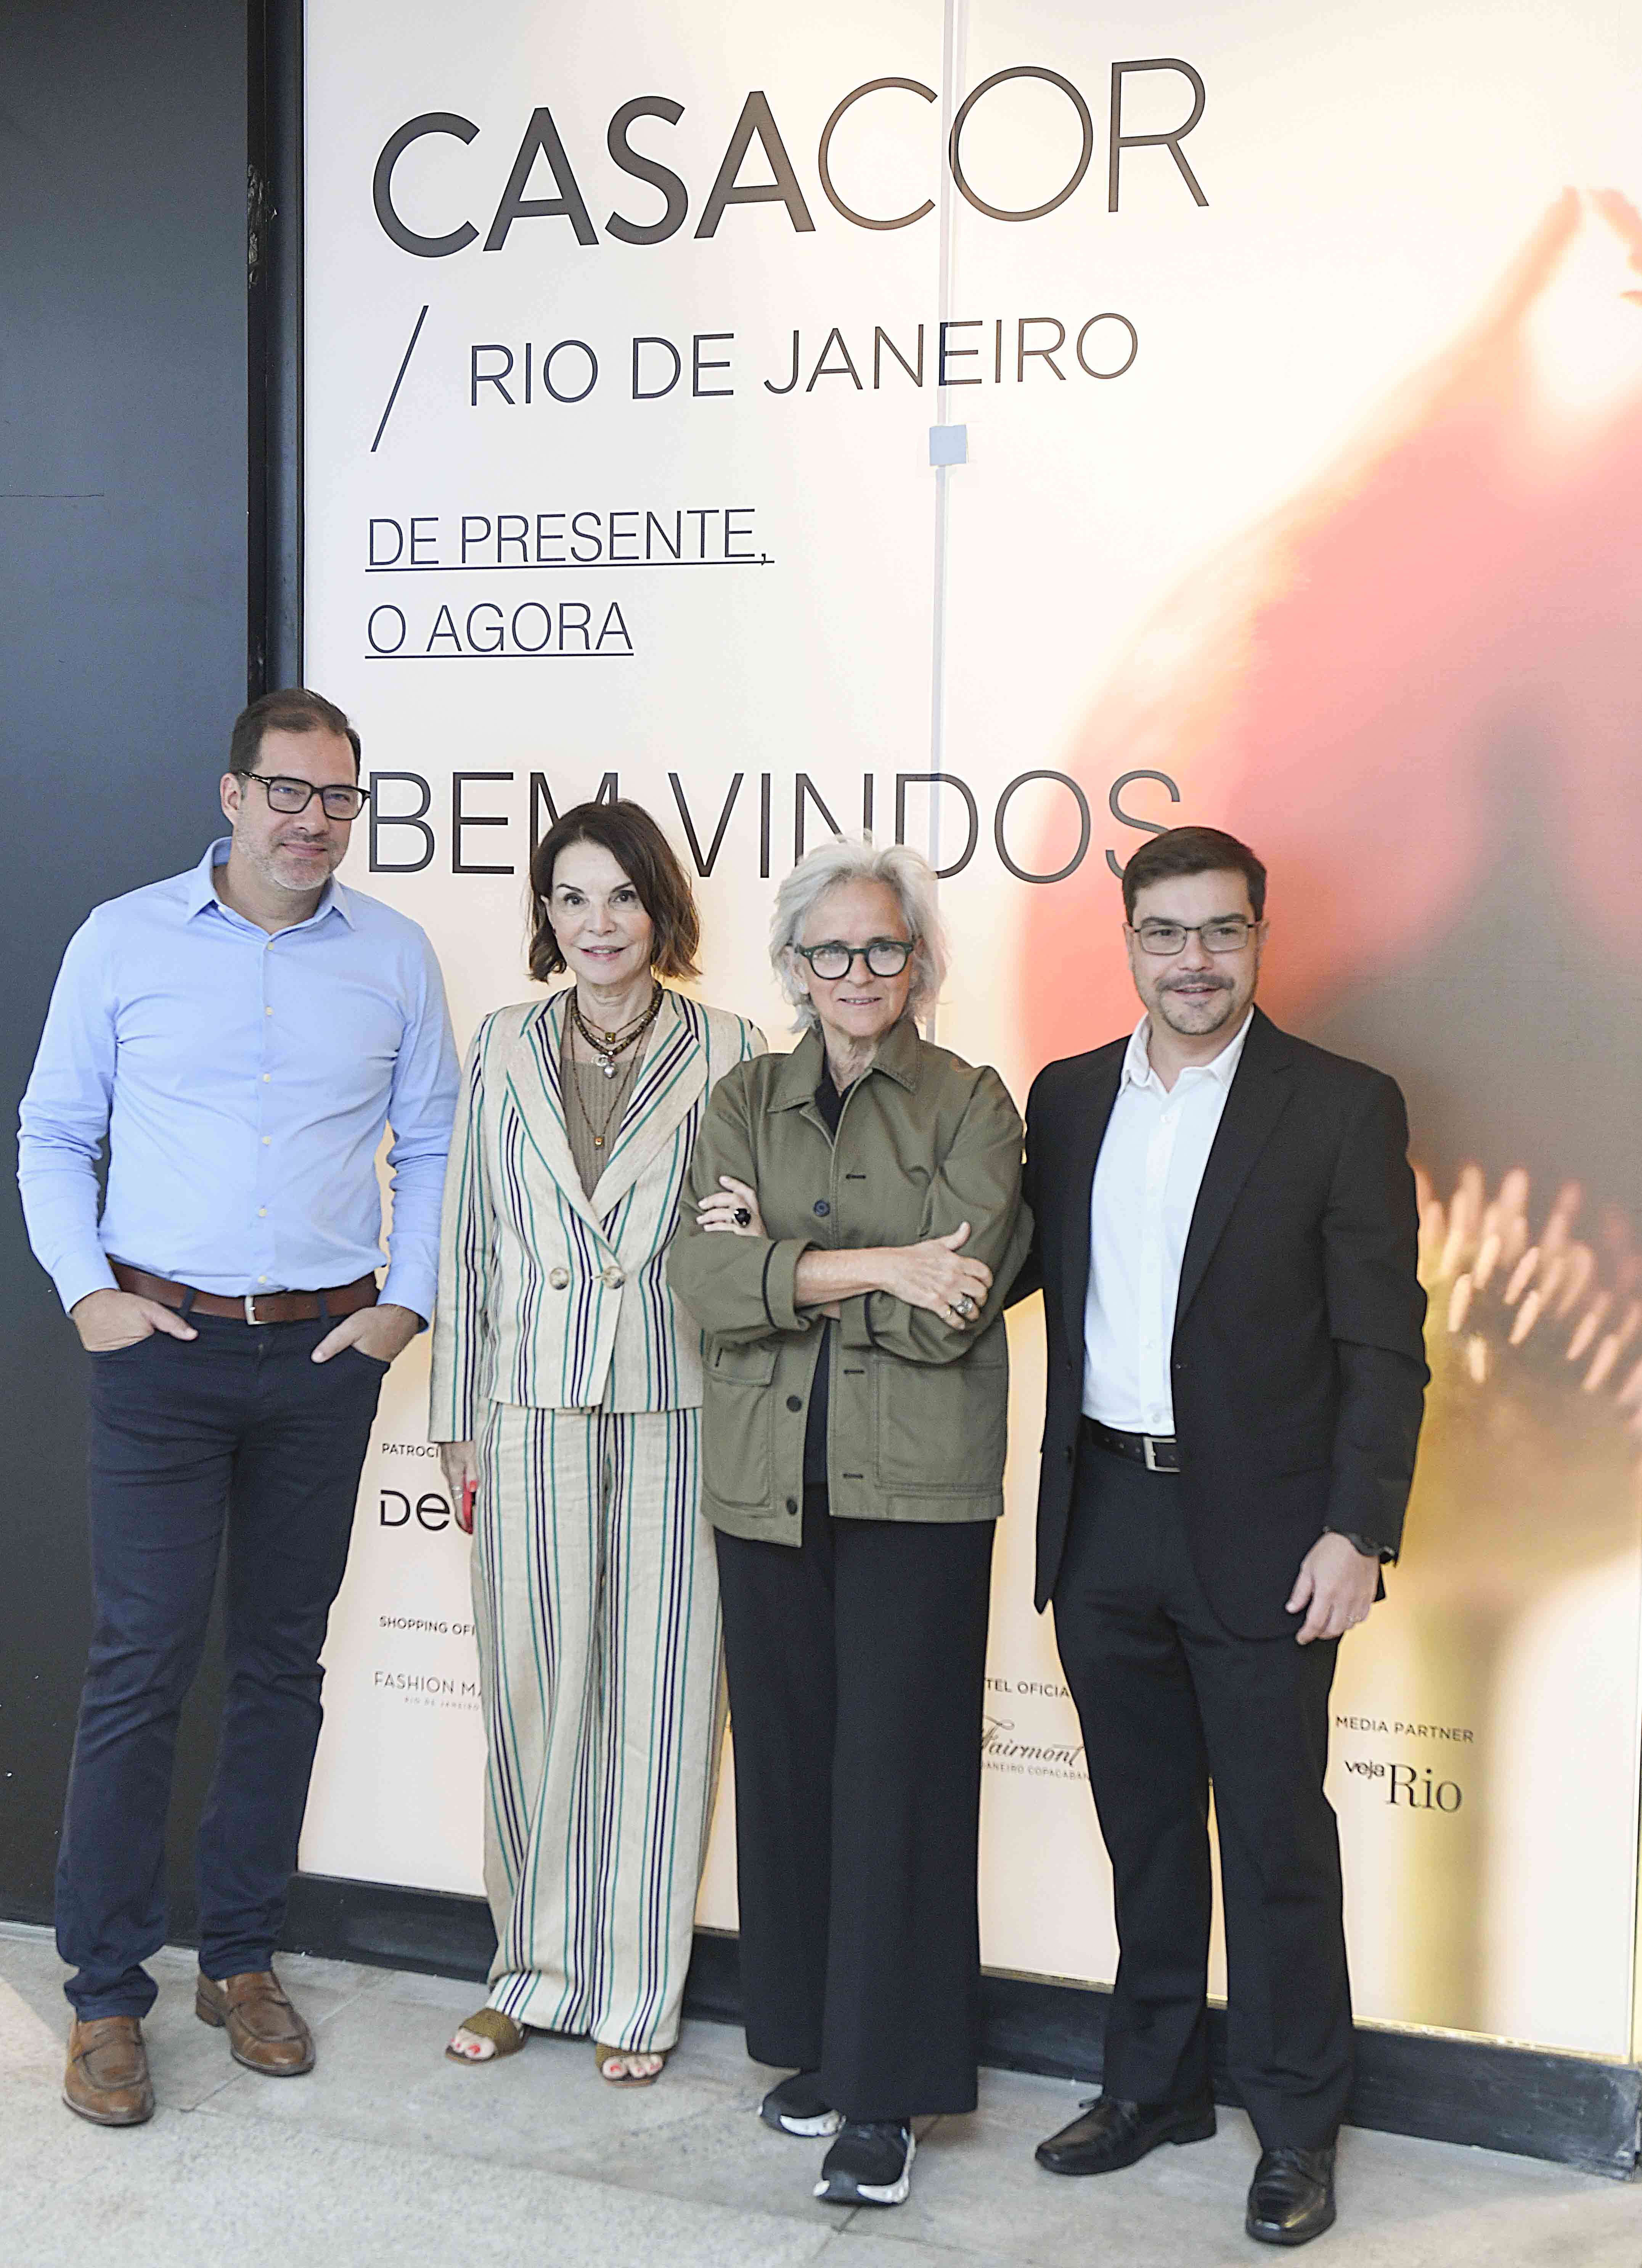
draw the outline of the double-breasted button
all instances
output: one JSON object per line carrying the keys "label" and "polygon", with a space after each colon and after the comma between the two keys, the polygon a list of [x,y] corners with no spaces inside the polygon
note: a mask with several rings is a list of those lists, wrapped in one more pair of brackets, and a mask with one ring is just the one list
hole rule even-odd
{"label": "double-breasted button", "polygon": [[608,1287],[614,1289],[622,1287],[625,1280],[624,1271],[618,1266],[612,1265],[607,1267],[600,1271],[600,1279]]}
{"label": "double-breasted button", "polygon": [[790,1395],[786,1399],[786,1409],[792,1412],[798,1412],[803,1408],[803,1403],[801,1397],[795,1395]]}
{"label": "double-breasted button", "polygon": [[831,1208],[828,1201],[823,1198],[816,1201],[813,1209],[817,1217],[824,1218],[829,1215]]}
{"label": "double-breasted button", "polygon": [[562,1266],[556,1266],[551,1270],[549,1277],[549,1286],[557,1292],[567,1289],[571,1281],[569,1270]]}

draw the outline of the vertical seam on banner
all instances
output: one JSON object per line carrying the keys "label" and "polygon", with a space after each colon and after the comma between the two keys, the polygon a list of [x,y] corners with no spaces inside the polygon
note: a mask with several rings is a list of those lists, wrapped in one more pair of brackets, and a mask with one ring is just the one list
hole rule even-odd
{"label": "vertical seam on banner", "polygon": [[[931,793],[927,844],[931,868],[939,867],[940,775],[945,764],[946,712],[946,615],[950,465],[934,466],[935,488],[931,606]],[[941,343],[952,302],[957,216],[950,167],[943,163],[939,170],[939,239],[937,306],[937,377],[942,375]],[[941,149],[947,150],[954,118],[965,27],[966,0],[944,0],[943,46],[941,79]],[[949,423],[949,388],[937,382],[936,422]],[[924,1018],[927,1037],[934,1039],[940,1003],[931,1002]]]}

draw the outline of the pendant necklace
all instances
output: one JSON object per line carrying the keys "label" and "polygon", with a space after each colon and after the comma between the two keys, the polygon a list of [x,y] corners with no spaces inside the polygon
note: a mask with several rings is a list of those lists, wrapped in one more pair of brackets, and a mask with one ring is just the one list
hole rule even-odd
{"label": "pendant necklace", "polygon": [[571,1012],[578,1034],[607,1079],[615,1079],[617,1059],[647,1032],[659,1012],[664,995],[662,987],[657,985],[644,1011],[628,1023],[613,1031],[603,1031],[591,1025],[582,1012],[577,995],[571,994]]}
{"label": "pendant necklace", "polygon": [[[619,1058],[628,1054],[654,1023],[664,996],[662,988],[657,985],[646,1011],[615,1032],[603,1032],[588,1024],[573,993],[571,1006],[574,1026],[607,1080],[615,1080]],[[591,1116],[578,1080],[572,1077],[570,1083],[596,1152],[604,1152],[622,1094],[614,1093],[602,1122],[596,1124]]]}

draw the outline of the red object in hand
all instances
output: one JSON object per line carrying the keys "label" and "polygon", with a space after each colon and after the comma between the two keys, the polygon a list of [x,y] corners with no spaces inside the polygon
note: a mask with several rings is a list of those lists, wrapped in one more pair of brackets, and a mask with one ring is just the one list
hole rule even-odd
{"label": "red object in hand", "polygon": [[476,1492],[476,1481],[471,1478],[464,1479],[457,1517],[458,1526],[463,1533],[469,1535],[473,1533],[475,1506]]}

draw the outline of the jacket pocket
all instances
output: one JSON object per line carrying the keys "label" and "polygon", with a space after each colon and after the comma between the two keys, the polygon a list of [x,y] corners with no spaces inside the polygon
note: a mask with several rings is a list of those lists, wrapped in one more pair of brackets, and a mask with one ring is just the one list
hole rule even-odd
{"label": "jacket pocket", "polygon": [[1000,1329],[996,1346],[984,1345],[951,1365],[920,1365],[882,1355],[877,1359],[874,1395],[876,1477],[880,1489],[898,1494],[992,1494],[1001,1486],[1006,1445],[1008,1385],[1007,1351]]}
{"label": "jacket pocket", "polygon": [[768,1509],[774,1495],[774,1406],[771,1388],[778,1352],[774,1344],[755,1342],[744,1344],[720,1344],[710,1349],[704,1367],[702,1437],[703,1488],[707,1496],[717,1502],[748,1508]]}

